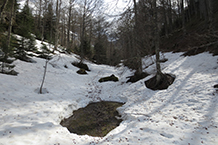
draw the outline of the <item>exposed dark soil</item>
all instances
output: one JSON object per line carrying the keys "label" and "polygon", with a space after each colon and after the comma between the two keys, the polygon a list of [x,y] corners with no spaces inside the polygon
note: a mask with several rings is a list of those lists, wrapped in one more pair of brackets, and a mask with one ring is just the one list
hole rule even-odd
{"label": "exposed dark soil", "polygon": [[173,85],[174,79],[175,81],[175,76],[170,74],[162,74],[161,79],[159,83],[157,83],[156,79],[156,75],[152,78],[146,81],[145,82],[146,87],[153,90],[162,90],[167,89],[172,83]]}
{"label": "exposed dark soil", "polygon": [[81,108],[77,110],[73,111],[73,116],[70,117],[61,121],[61,125],[68,128],[68,129],[71,133],[75,133],[79,135],[84,135],[86,134],[91,136],[102,137],[106,135],[113,129],[117,127],[122,121],[121,119],[118,119],[114,116],[119,116],[119,113],[115,110],[119,107],[123,105],[123,103],[115,102],[102,101],[100,102],[91,103],[84,108]]}

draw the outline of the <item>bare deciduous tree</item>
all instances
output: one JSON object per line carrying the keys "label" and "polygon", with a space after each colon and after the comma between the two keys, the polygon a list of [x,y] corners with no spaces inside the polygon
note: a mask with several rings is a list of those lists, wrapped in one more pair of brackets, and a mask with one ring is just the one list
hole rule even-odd
{"label": "bare deciduous tree", "polygon": [[136,0],[133,0],[134,6],[135,21],[135,44],[136,58],[137,56],[136,61],[137,65],[138,69],[137,68],[137,73],[140,74],[142,73],[142,65],[140,53],[140,49],[138,48],[141,46],[138,46],[138,33],[140,32],[139,27],[138,12],[138,10]]}
{"label": "bare deciduous tree", "polygon": [[90,20],[95,10],[99,7],[99,2],[100,4],[101,0],[84,0],[82,3],[83,7],[82,9],[82,13],[81,30],[80,36],[81,48],[80,46],[81,51],[80,55],[81,59],[81,63],[82,62],[85,56],[84,51],[85,48],[84,47],[85,39],[87,39],[85,35],[86,35],[87,31],[86,30],[90,24]]}
{"label": "bare deciduous tree", "polygon": [[67,26],[68,24],[67,33],[67,48],[68,50],[71,46],[70,42],[70,38],[71,34],[70,35],[71,30],[71,26],[72,12],[72,8],[75,1],[76,0],[69,0],[69,5],[68,14],[69,12],[68,17],[68,22]]}
{"label": "bare deciduous tree", "polygon": [[59,26],[60,16],[61,8],[62,0],[57,0],[56,3],[56,16],[55,31],[55,42],[54,51],[58,49],[57,48],[59,41]]}
{"label": "bare deciduous tree", "polygon": [[158,20],[158,9],[156,4],[156,0],[153,0],[154,16],[154,26],[155,24],[154,31],[154,35],[155,33],[154,38],[155,36],[154,42],[155,46],[156,60],[156,69],[157,71],[156,76],[156,80],[157,84],[160,82],[162,75],[160,63],[160,59],[159,44],[159,35]]}

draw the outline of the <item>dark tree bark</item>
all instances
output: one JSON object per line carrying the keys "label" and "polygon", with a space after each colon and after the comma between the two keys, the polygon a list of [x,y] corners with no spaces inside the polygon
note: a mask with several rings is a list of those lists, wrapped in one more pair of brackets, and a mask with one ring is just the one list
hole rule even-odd
{"label": "dark tree bark", "polygon": [[169,8],[168,6],[168,11],[169,25],[169,32],[171,33],[173,29],[172,26],[173,28],[172,14],[172,7],[171,0],[168,0],[168,4]]}
{"label": "dark tree bark", "polygon": [[[101,0],[84,0],[82,1],[83,7],[82,14],[82,18],[80,30],[80,43],[81,41],[80,48],[80,60],[81,58],[80,62],[82,63],[82,62],[85,57],[85,50],[84,46],[88,38],[86,35],[87,29],[89,25],[91,26],[89,21],[93,13],[99,5],[98,5],[100,1]],[[88,43],[90,43],[89,41]]]}
{"label": "dark tree bark", "polygon": [[213,28],[213,15],[212,8],[213,10],[212,5],[212,0],[208,0],[207,3],[207,7],[208,19],[209,29],[212,33],[214,29]]}
{"label": "dark tree bark", "polygon": [[38,28],[40,31],[42,26],[41,25],[41,21],[42,7],[42,0],[40,0],[39,3],[39,8],[38,21]]}
{"label": "dark tree bark", "polygon": [[81,51],[80,58],[81,56],[81,58],[80,62],[81,64],[85,56],[83,55],[85,55],[84,52],[84,48],[85,34],[86,22],[85,24],[86,20],[86,10],[87,0],[85,0],[84,3],[83,11],[82,22],[81,35],[81,39],[80,37],[81,41],[80,39],[81,43],[81,49],[80,47]]}
{"label": "dark tree bark", "polygon": [[182,22],[182,27],[183,33],[185,36],[186,31],[185,24],[185,17],[184,4],[184,0],[181,0],[181,8]]}
{"label": "dark tree bark", "polygon": [[135,48],[137,60],[136,58],[137,67],[138,69],[137,68],[137,73],[140,74],[142,73],[142,65],[140,53],[140,50],[138,46],[138,39],[139,27],[138,12],[136,0],[133,0],[134,6],[135,20]]}
{"label": "dark tree bark", "polygon": [[162,0],[163,11],[164,17],[164,27],[165,31],[165,35],[168,39],[168,33],[169,35],[168,28],[168,23],[167,18],[166,7],[165,0]]}
{"label": "dark tree bark", "polygon": [[8,2],[8,0],[4,0],[6,1],[4,2],[0,9],[0,20],[2,18],[2,14]]}
{"label": "dark tree bark", "polygon": [[[15,0],[13,0],[12,5],[11,11],[9,24],[8,31],[7,45],[7,49],[11,48],[10,47],[11,37],[12,26],[13,24],[14,14],[14,10]],[[7,53],[6,52],[5,57],[7,57]]]}
{"label": "dark tree bark", "polygon": [[47,0],[44,0],[45,6],[44,4],[43,12],[43,16],[44,18],[42,24],[43,22],[42,26],[41,35],[41,43],[43,43],[44,38],[45,24],[46,20],[45,19],[45,15],[48,3]]}
{"label": "dark tree bark", "polygon": [[60,10],[62,1],[61,0],[57,0],[56,5],[56,17],[55,32],[55,43],[54,50],[53,51],[57,50],[57,48],[59,41],[59,28],[60,14]]}
{"label": "dark tree bark", "polygon": [[157,15],[158,9],[156,5],[156,0],[153,1],[154,15],[154,24],[155,26],[154,31],[155,31],[154,33],[155,37],[154,35],[155,39],[154,38],[155,42],[155,46],[156,60],[156,69],[157,71],[156,76],[156,80],[157,84],[160,82],[162,75],[160,63],[160,59],[159,48],[159,34],[158,23],[158,19]]}
{"label": "dark tree bark", "polygon": [[69,8],[68,13],[69,11],[68,23],[67,36],[67,49],[69,49],[71,47],[70,42],[70,38],[71,24],[72,10],[72,5],[74,1],[74,0],[73,1],[71,0],[69,2]]}

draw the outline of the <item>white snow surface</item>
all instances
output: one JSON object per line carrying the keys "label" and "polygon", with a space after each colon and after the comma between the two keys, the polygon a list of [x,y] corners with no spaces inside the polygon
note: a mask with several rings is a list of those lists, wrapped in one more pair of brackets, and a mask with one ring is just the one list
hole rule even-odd
{"label": "white snow surface", "polygon": [[[173,84],[167,90],[153,91],[149,89],[144,85],[144,81],[152,77],[154,74],[146,78],[135,83],[124,83],[128,80],[126,77],[132,75],[134,72],[125,67],[114,67],[103,65],[97,65],[86,61],[91,71],[86,75],[80,75],[75,72],[79,69],[70,64],[77,59],[76,55],[71,55],[59,54],[49,61],[44,88],[48,93],[40,94],[37,91],[40,86],[42,79],[44,70],[45,60],[37,58],[32,58],[38,63],[28,63],[17,60],[13,63],[16,65],[15,70],[19,72],[18,76],[12,76],[0,74],[0,145],[71,145],[75,144],[82,145],[162,145],[169,145],[173,144],[182,145],[198,145],[202,144],[209,145],[218,145],[218,95],[213,86],[218,83],[218,71],[217,56],[213,56],[208,53],[204,53],[194,56],[187,57],[179,56],[183,53],[164,53],[164,55],[169,61],[160,64],[164,73],[174,74],[176,78]],[[86,135],[78,135],[70,132],[64,127],[60,126],[60,121],[64,118],[71,116],[73,111],[85,106],[91,102],[101,101],[100,100],[125,102],[125,105],[117,109],[121,115],[123,120],[120,125],[109,133],[104,137],[94,137]],[[111,82],[99,83],[97,79],[107,76],[113,74],[119,77],[119,82]],[[153,64],[144,68],[144,71],[155,73],[155,65],[150,62],[151,58],[145,58],[143,65]],[[64,68],[65,64],[69,68]]]}

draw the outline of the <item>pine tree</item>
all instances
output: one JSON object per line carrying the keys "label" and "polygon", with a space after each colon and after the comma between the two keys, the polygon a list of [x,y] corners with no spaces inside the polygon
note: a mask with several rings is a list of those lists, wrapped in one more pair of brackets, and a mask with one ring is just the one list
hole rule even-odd
{"label": "pine tree", "polygon": [[18,27],[16,32],[17,34],[22,36],[26,38],[31,38],[31,33],[33,33],[34,23],[34,19],[31,11],[28,5],[27,6],[27,2],[21,12],[17,14],[17,18],[16,19],[17,25]]}
{"label": "pine tree", "polygon": [[45,12],[44,17],[44,19],[43,17],[45,23],[44,28],[44,34],[43,34],[45,39],[51,43],[54,43],[55,35],[54,37],[55,31],[55,18],[53,8],[53,4],[51,1],[48,5],[47,11]]}
{"label": "pine tree", "polygon": [[29,62],[33,62],[27,55],[27,51],[34,51],[36,50],[35,45],[35,40],[33,36],[32,35],[33,30],[34,26],[32,13],[28,5],[28,3],[27,1],[24,7],[21,12],[17,15],[17,23],[18,27],[16,31],[17,34],[21,36],[21,38],[17,40],[19,45],[16,50],[16,54],[15,57],[21,60]]}

